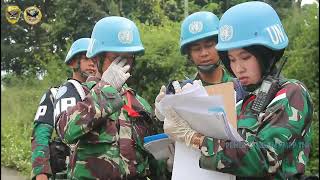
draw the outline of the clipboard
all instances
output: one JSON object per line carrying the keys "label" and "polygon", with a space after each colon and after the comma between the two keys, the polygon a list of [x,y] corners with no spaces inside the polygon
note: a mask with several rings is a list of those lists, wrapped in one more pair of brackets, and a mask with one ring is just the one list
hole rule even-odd
{"label": "clipboard", "polygon": [[205,88],[209,96],[212,95],[221,95],[223,98],[223,102],[225,109],[226,114],[228,122],[236,129],[237,129],[237,123],[236,106],[235,108],[236,102],[236,96],[233,82],[228,82],[226,83],[222,83],[213,85],[205,86]]}

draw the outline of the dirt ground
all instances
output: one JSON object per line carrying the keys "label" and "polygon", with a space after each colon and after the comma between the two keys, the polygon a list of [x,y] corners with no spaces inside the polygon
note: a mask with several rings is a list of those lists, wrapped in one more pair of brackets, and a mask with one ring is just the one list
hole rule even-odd
{"label": "dirt ground", "polygon": [[22,176],[18,171],[3,167],[1,167],[1,180],[27,180],[27,177]]}

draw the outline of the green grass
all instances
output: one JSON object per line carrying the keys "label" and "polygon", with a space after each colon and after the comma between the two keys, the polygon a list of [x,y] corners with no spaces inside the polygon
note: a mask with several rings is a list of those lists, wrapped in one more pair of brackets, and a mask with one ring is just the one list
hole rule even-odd
{"label": "green grass", "polygon": [[29,175],[31,171],[31,135],[33,120],[39,101],[44,90],[43,88],[35,89],[37,88],[30,89],[27,87],[13,87],[7,88],[1,92],[1,166],[12,168],[22,172],[25,175]]}

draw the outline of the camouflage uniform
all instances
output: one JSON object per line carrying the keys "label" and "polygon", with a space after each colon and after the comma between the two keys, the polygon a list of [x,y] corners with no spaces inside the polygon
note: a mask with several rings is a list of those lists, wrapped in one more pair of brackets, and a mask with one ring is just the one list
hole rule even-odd
{"label": "camouflage uniform", "polygon": [[60,136],[66,143],[71,144],[76,143],[77,145],[71,159],[70,166],[71,170],[69,179],[146,179],[147,176],[162,179],[159,175],[164,175],[165,166],[159,166],[162,162],[155,161],[152,156],[143,148],[143,137],[156,133],[153,124],[153,119],[149,118],[152,111],[151,107],[146,101],[125,85],[123,89],[123,93],[119,93],[115,88],[102,81],[93,81],[85,83],[85,87],[86,96],[84,100],[61,114],[56,126],[58,132]]}
{"label": "camouflage uniform", "polygon": [[75,99],[73,104],[68,104],[68,106],[75,105],[76,102],[81,100],[79,93],[73,85],[69,81],[73,79],[70,79],[60,87],[67,87],[68,91],[60,97],[55,100],[55,96],[58,90],[57,87],[49,89],[43,96],[40,102],[38,110],[35,118],[34,125],[31,138],[32,150],[31,160],[32,162],[32,167],[31,178],[34,179],[37,175],[41,174],[45,174],[49,177],[53,175],[53,173],[50,164],[50,154],[49,143],[51,139],[52,135],[54,131],[54,114],[62,110],[57,111],[56,107],[59,102],[59,108],[62,108],[60,104],[61,98],[71,98]]}
{"label": "camouflage uniform", "polygon": [[[54,104],[55,109],[54,114],[55,122],[57,122],[59,115],[65,111],[68,108],[76,105],[76,103],[81,101],[84,97],[85,92],[84,90],[85,86],[84,86],[78,81],[74,79],[70,79],[62,85],[59,88],[56,96],[56,100]],[[70,162],[67,160],[71,158],[68,156],[66,160],[67,166],[67,173],[69,172],[70,166]],[[75,145],[76,144],[67,144],[69,147],[71,151],[72,151]]]}
{"label": "camouflage uniform", "polygon": [[51,138],[53,131],[53,106],[54,96],[50,89],[42,96],[40,101],[38,110],[35,117],[33,130],[32,132],[31,141],[32,149],[32,153],[31,157],[32,165],[31,179],[35,179],[36,176],[40,174],[46,174],[51,177],[52,171],[50,166],[49,157],[50,156],[49,149],[49,142]]}
{"label": "camouflage uniform", "polygon": [[310,128],[313,112],[313,108],[310,96],[308,92],[302,83],[296,80],[283,80],[281,88],[266,109],[265,113],[261,113],[258,117],[251,112],[250,108],[256,95],[253,93],[249,95],[242,101],[237,104],[238,133],[246,140],[242,142],[236,142],[206,137],[203,142],[201,147],[202,155],[200,159],[200,167],[203,168],[233,174],[244,179],[249,179],[253,177],[259,177],[263,179],[283,179],[292,177],[304,173],[310,151],[311,135],[311,128]]}

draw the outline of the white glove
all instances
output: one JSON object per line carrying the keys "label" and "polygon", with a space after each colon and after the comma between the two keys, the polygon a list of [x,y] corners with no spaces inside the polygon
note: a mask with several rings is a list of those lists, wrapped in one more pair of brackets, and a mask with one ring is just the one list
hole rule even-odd
{"label": "white glove", "polygon": [[127,61],[126,59],[121,59],[123,58],[119,57],[112,62],[108,68],[103,74],[101,79],[106,82],[110,84],[110,85],[118,90],[120,90],[121,89],[123,85],[130,76],[130,73],[128,72],[130,68],[130,65],[126,65]]}
{"label": "white glove", "polygon": [[163,114],[162,115],[159,109],[160,104],[159,106],[159,104],[161,100],[165,97],[166,89],[166,88],[163,84],[162,86],[159,93],[156,98],[155,101],[155,114],[157,118],[161,121],[164,121],[164,117],[165,118]]}
{"label": "white glove", "polygon": [[173,81],[172,84],[174,88],[175,92],[175,94],[183,92],[182,91],[182,90],[179,82],[177,81]]}
{"label": "white glove", "polygon": [[[163,114],[159,109],[159,104],[161,100],[165,97],[166,93],[166,88],[163,84],[162,86],[159,93],[156,98],[155,101],[155,114],[156,116],[160,121],[164,121],[164,117],[165,118]],[[182,91],[181,88],[181,87],[178,81],[173,81],[172,84],[175,90],[175,92],[180,93]]]}
{"label": "white glove", "polygon": [[194,80],[192,84],[188,83],[181,88],[179,83],[180,91],[176,91],[176,94],[183,93],[181,92],[186,91],[194,86],[202,86],[202,84],[201,80]]}
{"label": "white glove", "polygon": [[202,83],[202,81],[200,80],[195,80],[194,79],[193,84],[189,83],[185,84],[182,88],[180,92],[177,93],[182,93],[183,91],[187,91],[189,89],[194,86],[203,86]]}
{"label": "white glove", "polygon": [[174,158],[175,148],[174,143],[170,143],[172,144],[169,144],[168,149],[169,147],[169,151],[170,155],[169,153],[169,158],[167,160],[167,170],[170,172],[172,172],[173,168]]}
{"label": "white glove", "polygon": [[184,142],[187,146],[189,146],[192,138],[196,131],[192,129],[188,123],[183,119],[170,107],[165,110],[164,130],[165,133],[169,135],[169,137],[175,140],[176,141]]}

